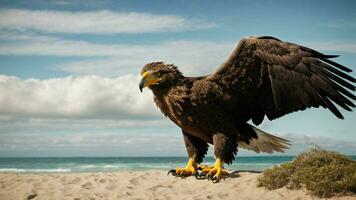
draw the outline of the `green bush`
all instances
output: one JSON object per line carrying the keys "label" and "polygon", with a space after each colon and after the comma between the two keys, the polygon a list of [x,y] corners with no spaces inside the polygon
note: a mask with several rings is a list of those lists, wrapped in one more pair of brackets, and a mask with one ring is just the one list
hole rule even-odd
{"label": "green bush", "polygon": [[298,155],[295,159],[291,161],[264,171],[258,180],[258,186],[267,188],[272,190],[280,188],[285,186],[290,189],[298,189],[304,186],[313,195],[321,197],[330,197],[336,195],[342,195],[351,193],[356,194],[356,162],[347,156],[336,152],[331,152],[317,148],[313,148],[308,152]]}

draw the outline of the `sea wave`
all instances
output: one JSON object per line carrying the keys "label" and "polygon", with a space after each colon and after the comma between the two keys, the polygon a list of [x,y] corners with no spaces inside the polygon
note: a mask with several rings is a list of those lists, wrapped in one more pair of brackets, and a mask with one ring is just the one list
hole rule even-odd
{"label": "sea wave", "polygon": [[106,165],[102,166],[104,169],[111,168],[122,168],[122,165],[118,166],[119,165]]}
{"label": "sea wave", "polygon": [[88,169],[98,167],[95,165],[83,165],[78,167],[81,167],[79,168]]}

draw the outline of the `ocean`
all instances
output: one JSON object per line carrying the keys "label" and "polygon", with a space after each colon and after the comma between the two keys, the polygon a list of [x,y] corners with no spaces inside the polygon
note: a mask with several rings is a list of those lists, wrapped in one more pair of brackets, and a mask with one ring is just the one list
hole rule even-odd
{"label": "ocean", "polygon": [[[62,172],[110,172],[127,170],[131,171],[142,170],[150,170],[154,169],[163,170],[169,170],[178,167],[184,167],[188,158],[182,157],[64,157],[62,158],[0,158],[0,172],[29,172],[33,173],[36,172],[40,173],[45,172],[49,173]],[[257,157],[238,157],[231,165],[225,166],[227,169],[236,170],[249,170],[260,171],[270,167],[276,165],[292,160],[294,156],[261,156]],[[204,158],[204,164],[212,164],[214,161],[213,157]],[[353,159],[356,159],[356,156],[352,156]]]}

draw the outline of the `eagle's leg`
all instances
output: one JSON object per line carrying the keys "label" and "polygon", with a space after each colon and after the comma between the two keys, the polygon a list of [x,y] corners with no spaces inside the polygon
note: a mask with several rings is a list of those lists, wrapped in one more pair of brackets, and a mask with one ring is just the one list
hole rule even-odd
{"label": "eagle's leg", "polygon": [[184,177],[194,175],[197,173],[198,165],[198,163],[202,162],[202,160],[204,157],[208,149],[208,144],[199,138],[195,137],[184,131],[183,132],[184,140],[187,152],[189,159],[187,165],[183,168],[178,168],[170,170],[168,173],[169,174],[171,173],[172,175],[177,176]]}
{"label": "eagle's leg", "polygon": [[216,159],[215,164],[214,162],[213,167],[207,167],[201,171],[200,177],[205,175],[208,179],[210,179],[214,182],[218,182],[223,176],[227,176],[229,174],[227,170],[224,169],[224,162],[229,163],[231,163],[237,151],[237,149],[236,140],[225,135],[221,133],[218,133],[213,136],[214,152]]}

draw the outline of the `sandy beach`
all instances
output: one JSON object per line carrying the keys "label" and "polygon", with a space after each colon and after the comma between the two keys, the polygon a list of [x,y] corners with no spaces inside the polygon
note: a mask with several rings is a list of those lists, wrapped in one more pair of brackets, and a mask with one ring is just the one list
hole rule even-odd
{"label": "sandy beach", "polygon": [[[220,199],[242,199],[246,200],[251,199],[272,199],[276,200],[281,199],[297,199],[301,200],[308,199],[319,199],[308,195],[304,190],[295,191],[284,188],[272,191],[262,188],[256,186],[259,173],[243,172],[235,173],[233,177],[221,181],[220,183],[214,184],[207,180],[198,180],[193,177],[189,177],[184,179],[167,176],[165,171],[156,171],[115,172],[111,173],[49,173],[45,174],[25,173],[0,173],[0,200],[22,200],[26,199],[43,200],[63,200],[61,199],[76,200],[121,199],[140,199],[144,200],[149,199],[179,200]],[[335,197],[330,199],[350,200],[356,198],[354,195],[344,197]]]}

